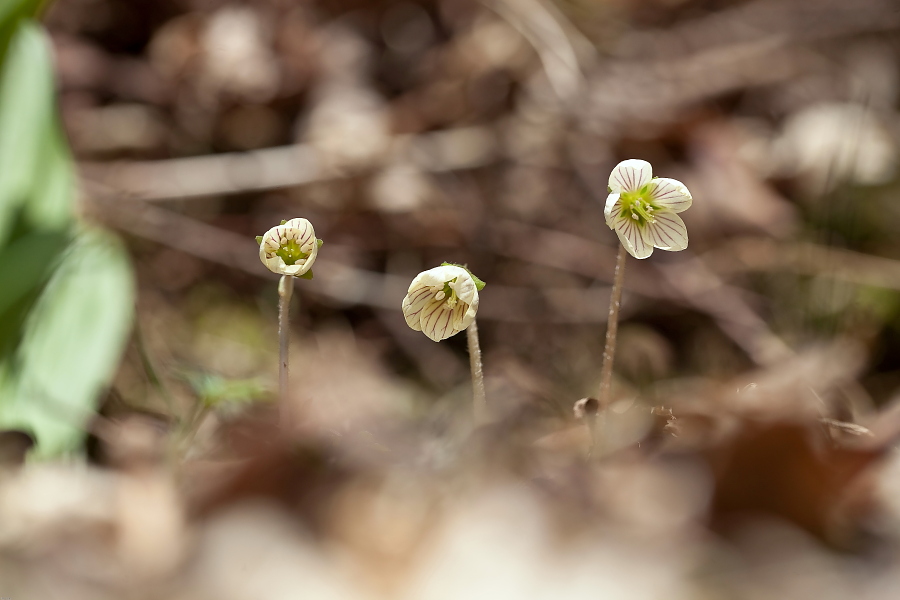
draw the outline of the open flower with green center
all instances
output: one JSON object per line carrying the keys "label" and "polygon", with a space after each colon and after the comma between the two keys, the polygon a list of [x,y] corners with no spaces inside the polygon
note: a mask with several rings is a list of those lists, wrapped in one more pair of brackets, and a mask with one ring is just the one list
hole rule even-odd
{"label": "open flower with green center", "polygon": [[639,259],[648,258],[652,253],[654,247],[670,251],[684,250],[688,245],[688,235],[684,223],[677,214],[689,208],[692,203],[692,195],[682,183],[673,179],[653,177],[651,164],[642,160],[631,159],[619,163],[613,170],[609,179],[610,192],[605,207],[606,224],[616,232],[622,244],[631,255]]}
{"label": "open flower with green center", "polygon": [[402,310],[407,323],[413,330],[421,331],[431,339],[437,342],[463,331],[472,323],[475,318],[479,302],[478,292],[484,285],[464,267],[446,264],[424,271],[414,278],[402,303]]}
{"label": "open flower with green center", "polygon": [[316,238],[312,224],[305,218],[295,218],[285,221],[268,231],[262,236],[257,236],[257,241],[260,245],[259,253],[260,259],[268,269],[279,274],[307,278],[312,278],[311,268],[316,259],[319,246],[323,243]]}

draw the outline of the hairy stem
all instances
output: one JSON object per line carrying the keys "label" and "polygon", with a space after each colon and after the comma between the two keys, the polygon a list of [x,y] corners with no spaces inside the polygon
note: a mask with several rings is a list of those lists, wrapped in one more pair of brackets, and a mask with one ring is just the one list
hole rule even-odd
{"label": "hairy stem", "polygon": [[478,330],[476,320],[473,320],[466,330],[473,386],[474,414],[475,425],[479,426],[487,423],[488,419],[486,397],[481,356],[481,352],[478,335]]}
{"label": "hairy stem", "polygon": [[598,396],[598,413],[592,431],[592,438],[593,452],[597,451],[599,429],[601,425],[601,421],[605,421],[604,412],[610,403],[611,383],[614,358],[616,347],[619,312],[623,288],[625,263],[627,252],[620,242],[618,250],[610,301],[600,385]]}
{"label": "hairy stem", "polygon": [[286,425],[289,403],[288,399],[289,379],[289,341],[290,337],[289,316],[290,303],[294,284],[293,277],[284,275],[280,279],[278,288],[279,296],[279,325],[278,329],[279,335],[279,402],[282,425]]}

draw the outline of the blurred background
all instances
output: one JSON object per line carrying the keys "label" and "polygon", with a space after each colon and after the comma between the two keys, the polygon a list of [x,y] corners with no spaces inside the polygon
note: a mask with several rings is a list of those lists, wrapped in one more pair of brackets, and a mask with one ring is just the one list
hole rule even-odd
{"label": "blurred background", "polygon": [[[899,583],[900,468],[892,447],[900,429],[900,177],[899,172],[900,8],[893,0],[53,0],[3,0],[0,15],[0,523],[0,596],[14,598],[847,598],[889,598]],[[627,157],[651,161],[655,175],[682,180],[693,193],[688,250],[627,262],[612,405],[600,413],[600,443],[588,460],[589,428],[572,410],[576,400],[597,393],[617,239],[602,218],[609,172]],[[464,263],[486,283],[478,315],[492,424],[471,432],[471,386],[464,335],[437,344],[407,327],[398,309],[413,276],[444,261]],[[279,433],[270,413],[277,382],[276,278],[260,263],[254,237],[293,216],[308,218],[324,241],[310,281],[298,281],[292,308],[293,405],[302,417],[297,428]]]}

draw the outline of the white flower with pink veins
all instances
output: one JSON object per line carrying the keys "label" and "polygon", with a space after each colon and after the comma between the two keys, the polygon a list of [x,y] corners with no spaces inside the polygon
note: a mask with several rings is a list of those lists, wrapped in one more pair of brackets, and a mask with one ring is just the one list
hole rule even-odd
{"label": "white flower with pink veins", "polygon": [[316,259],[321,240],[317,240],[312,224],[305,218],[295,218],[283,222],[267,231],[264,235],[257,238],[260,245],[259,252],[260,259],[269,270],[282,275],[311,278],[311,268]]}
{"label": "white flower with pink veins", "polygon": [[432,340],[437,342],[452,336],[466,329],[475,319],[479,301],[477,285],[473,278],[465,268],[452,265],[443,265],[423,272],[414,278],[402,303],[402,310],[407,323],[413,330],[421,331]]}
{"label": "white flower with pink veins", "polygon": [[630,159],[619,163],[613,170],[609,179],[610,193],[606,201],[605,214],[607,225],[614,230],[626,250],[635,258],[644,259],[652,254],[654,247],[669,251],[679,251],[688,247],[688,235],[684,222],[677,214],[689,208],[692,203],[692,197],[685,185],[675,179],[653,178],[651,164],[642,160]]}

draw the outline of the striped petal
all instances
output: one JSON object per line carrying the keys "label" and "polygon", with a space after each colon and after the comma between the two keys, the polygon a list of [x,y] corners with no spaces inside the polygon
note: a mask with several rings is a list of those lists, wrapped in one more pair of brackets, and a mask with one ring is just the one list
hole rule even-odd
{"label": "striped petal", "polygon": [[607,225],[612,229],[614,228],[614,216],[619,214],[621,212],[622,202],[619,193],[612,193],[608,196],[605,207],[604,212]]}
{"label": "striped petal", "polygon": [[686,186],[679,181],[667,178],[658,178],[651,181],[647,194],[648,198],[652,204],[658,207],[667,209],[675,213],[681,212],[689,208],[692,203],[692,197]]}
{"label": "striped petal", "polygon": [[630,192],[635,192],[652,180],[652,166],[646,161],[635,159],[630,159],[620,162],[613,170],[609,179],[609,187],[611,191],[615,193]]}
{"label": "striped petal", "polygon": [[446,307],[446,303],[441,301],[432,301],[425,306],[421,313],[421,331],[433,341],[438,342],[449,337],[455,333],[453,326],[453,311]]}
{"label": "striped petal", "polygon": [[421,331],[421,314],[423,310],[430,302],[434,301],[434,296],[436,292],[430,287],[424,286],[406,295],[402,303],[402,311],[409,327],[417,331]]}
{"label": "striped petal", "polygon": [[646,230],[639,225],[637,221],[627,216],[615,216],[613,226],[622,244],[631,255],[638,259],[643,259],[648,257],[652,254],[653,246],[648,239]]}
{"label": "striped petal", "polygon": [[684,223],[678,215],[670,212],[658,212],[654,214],[655,219],[655,223],[648,223],[646,227],[647,231],[647,239],[652,245],[663,250],[678,251],[686,249],[688,245],[688,234]]}
{"label": "striped petal", "polygon": [[457,333],[465,328],[464,321],[467,311],[469,308],[469,304],[462,302],[458,302],[452,310],[451,322],[451,326],[453,330],[453,334]]}

